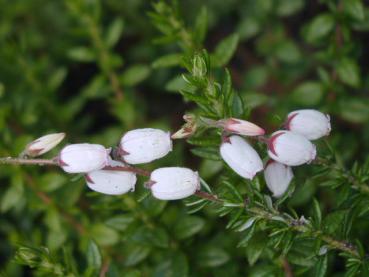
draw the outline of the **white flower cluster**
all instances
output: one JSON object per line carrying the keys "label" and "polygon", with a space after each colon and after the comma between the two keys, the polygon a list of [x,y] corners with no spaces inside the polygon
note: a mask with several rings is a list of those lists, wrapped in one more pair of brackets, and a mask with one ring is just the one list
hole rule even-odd
{"label": "white flower cluster", "polygon": [[[309,141],[328,135],[331,129],[329,116],[315,110],[297,110],[288,115],[285,125],[285,130],[276,131],[267,139],[262,137],[267,144],[270,159],[264,168],[262,160],[255,150],[242,136],[263,136],[265,131],[253,123],[244,120],[232,118],[218,121],[213,126],[223,128],[226,133],[220,146],[220,154],[223,159],[236,173],[244,178],[252,180],[256,174],[264,169],[265,182],[275,198],[283,195],[293,177],[292,166],[296,166],[311,162],[316,156],[316,147]],[[106,149],[103,145],[83,143],[67,145],[60,152],[57,158],[58,165],[67,173],[81,173],[85,175],[87,186],[91,189],[98,192],[111,195],[119,195],[134,190],[137,179],[136,175],[138,171],[130,165],[148,163],[166,156],[172,149],[172,139],[186,137],[193,134],[196,127],[192,117],[185,117],[186,124],[182,131],[177,132],[171,138],[170,133],[157,129],[148,128],[131,130],[122,136],[115,156],[119,161],[111,159],[111,149]],[[200,178],[197,172],[187,168],[177,167],[167,167],[154,170],[150,175],[150,180],[146,183],[155,198],[166,200],[173,200],[185,198],[193,194],[200,189]],[[27,156],[37,156],[47,152],[58,144],[64,137],[65,133],[58,133],[44,136],[29,144],[24,152]]]}
{"label": "white flower cluster", "polygon": [[[271,159],[266,164],[264,174],[267,186],[272,192],[274,197],[279,197],[283,195],[293,177],[292,166],[298,166],[310,162],[316,158],[316,146],[309,141],[320,138],[329,134],[331,129],[330,120],[329,116],[315,110],[297,110],[289,114],[285,126],[286,130],[281,130],[273,133],[267,141],[268,150],[268,154]],[[258,172],[263,170],[262,160],[257,153],[244,139],[239,136],[232,135],[224,140],[220,148],[220,153],[224,161],[238,174],[243,177],[251,180]],[[226,131],[248,136],[263,135],[264,131],[256,126],[244,121],[231,119],[225,122],[224,127]]]}
{"label": "white flower cluster", "polygon": [[[111,149],[106,149],[104,146],[96,144],[74,144],[64,147],[61,151],[58,157],[58,163],[67,173],[81,173],[85,174],[86,183],[89,188],[95,191],[106,194],[115,195],[123,194],[134,189],[137,180],[135,172],[123,171],[118,169],[128,165],[148,163],[161,158],[168,154],[172,149],[172,141],[169,133],[158,129],[145,128],[133,130],[128,132],[121,138],[118,150],[121,161],[112,160],[110,156]],[[147,184],[156,198],[164,200],[174,200],[184,198],[193,194],[199,189],[200,183],[198,173],[187,168],[177,167],[166,167],[157,169],[153,171]]]}

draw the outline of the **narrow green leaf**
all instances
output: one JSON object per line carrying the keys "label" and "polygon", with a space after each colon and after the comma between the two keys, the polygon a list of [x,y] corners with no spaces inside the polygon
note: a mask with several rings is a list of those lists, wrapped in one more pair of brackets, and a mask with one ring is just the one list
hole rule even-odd
{"label": "narrow green leaf", "polygon": [[355,87],[355,88],[359,86],[361,82],[360,74],[360,70],[358,64],[353,60],[346,58],[345,58],[341,60],[337,66],[336,70],[338,75],[342,82],[350,86]]}
{"label": "narrow green leaf", "polygon": [[301,84],[293,91],[292,96],[293,100],[297,103],[306,106],[310,106],[317,105],[321,100],[323,96],[323,89],[322,85],[318,82],[309,81]]}
{"label": "narrow green leaf", "polygon": [[350,16],[355,19],[359,21],[361,21],[365,19],[365,8],[363,3],[362,0],[344,0],[342,1],[343,5],[343,11]]}
{"label": "narrow green leaf", "polygon": [[87,247],[87,254],[86,252],[88,266],[97,270],[99,270],[102,264],[102,259],[99,248],[96,243],[92,240],[90,240]]}
{"label": "narrow green leaf", "polygon": [[182,55],[178,53],[174,54],[169,54],[161,57],[157,59],[152,63],[152,67],[155,68],[171,67],[174,66],[179,65],[181,61]]}
{"label": "narrow green leaf", "polygon": [[206,35],[208,24],[208,18],[207,11],[206,7],[202,7],[199,13],[196,18],[194,29],[194,39],[199,46],[202,45]]}
{"label": "narrow green leaf", "polygon": [[83,62],[91,62],[95,61],[96,57],[95,53],[92,49],[85,47],[77,47],[69,49],[67,53],[68,57],[76,61]]}
{"label": "narrow green leaf", "polygon": [[197,216],[184,216],[186,217],[179,218],[178,223],[174,225],[174,233],[177,238],[181,240],[181,239],[185,239],[190,237],[201,231],[202,229],[205,225],[205,221],[201,218]]}
{"label": "narrow green leaf", "polygon": [[318,258],[318,262],[316,264],[314,268],[314,272],[313,276],[318,277],[324,277],[326,275],[327,267],[328,257],[327,255],[323,255]]}
{"label": "narrow green leaf", "polygon": [[314,223],[315,223],[317,228],[320,228],[322,217],[320,206],[318,201],[314,198],[313,201],[313,215]]}
{"label": "narrow green leaf", "polygon": [[305,38],[307,42],[314,43],[319,41],[327,35],[333,30],[334,26],[335,23],[334,18],[331,14],[325,13],[326,14],[321,14],[315,17],[306,29]]}
{"label": "narrow green leaf", "polygon": [[211,57],[212,65],[216,67],[221,67],[227,64],[230,60],[234,54],[236,50],[239,38],[237,34],[231,34],[231,35],[222,40],[216,47],[214,52]]}
{"label": "narrow green leaf", "polygon": [[120,36],[121,37],[124,27],[124,23],[122,19],[120,18],[116,18],[111,24],[108,28],[106,37],[105,42],[108,47],[114,47],[119,40]]}
{"label": "narrow green leaf", "polygon": [[211,147],[198,147],[200,148],[195,148],[191,149],[191,152],[195,155],[206,159],[217,160],[215,161],[221,160],[218,149]]}
{"label": "narrow green leaf", "polygon": [[146,65],[137,64],[132,66],[125,70],[123,74],[120,77],[120,82],[124,85],[128,86],[132,86],[136,85],[146,79],[150,74],[150,67]]}

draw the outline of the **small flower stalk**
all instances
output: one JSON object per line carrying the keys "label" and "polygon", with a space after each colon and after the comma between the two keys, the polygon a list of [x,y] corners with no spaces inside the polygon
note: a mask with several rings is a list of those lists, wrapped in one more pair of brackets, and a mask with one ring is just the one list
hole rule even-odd
{"label": "small flower stalk", "polygon": [[59,154],[58,159],[59,164],[65,172],[70,173],[87,173],[92,171],[99,170],[109,164],[109,157],[110,149],[106,149],[103,145],[95,144],[81,143],[83,144],[72,144],[67,146],[63,148]]}
{"label": "small flower stalk", "polygon": [[236,173],[244,178],[252,180],[256,173],[263,170],[263,164],[261,159],[256,151],[242,138],[234,135],[229,137],[224,140],[220,147],[220,154],[223,159]]}
{"label": "small flower stalk", "polygon": [[64,139],[65,135],[65,133],[55,133],[53,134],[49,134],[41,137],[35,140],[27,145],[23,154],[24,155],[32,157],[36,157],[42,155],[51,150],[55,147]]}
{"label": "small flower stalk", "polygon": [[200,179],[198,173],[187,168],[179,167],[166,167],[164,168],[160,168],[155,170],[151,173],[150,180],[148,183],[154,197],[161,200],[176,200],[185,198],[193,195],[196,191],[200,189]]}
{"label": "small flower stalk", "polygon": [[248,121],[234,118],[228,118],[230,119],[222,120],[218,121],[218,124],[222,127],[223,127],[225,131],[236,134],[244,136],[258,136],[263,135],[265,134],[265,130],[253,123]]}
{"label": "small flower stalk", "polygon": [[[85,176],[87,186],[92,190],[101,193],[109,195],[119,195],[124,194],[130,191],[134,191],[137,179],[136,174],[132,172],[122,171],[108,170],[102,169],[87,173]],[[117,161],[112,160],[108,163],[110,167],[115,167],[117,166],[122,167],[126,164]]]}
{"label": "small flower stalk", "polygon": [[271,137],[268,142],[268,154],[270,158],[286,165],[292,166],[296,166],[308,163],[315,159],[316,155],[316,147],[308,139],[303,136],[293,132],[289,131],[278,131],[273,133]]}
{"label": "small flower stalk", "polygon": [[294,111],[288,114],[287,121],[285,125],[286,129],[303,136],[310,140],[315,140],[325,136],[329,135],[331,128],[330,119],[329,115],[324,114],[319,111],[311,109],[300,110]]}
{"label": "small flower stalk", "polygon": [[131,164],[139,164],[148,163],[161,158],[167,155],[172,149],[172,141],[169,132],[165,132],[161,130],[157,129],[147,128],[142,129],[137,129],[127,132],[121,139],[119,147],[119,152],[122,158],[126,163]]}
{"label": "small flower stalk", "polygon": [[279,198],[280,197],[286,192],[290,183],[293,178],[293,173],[291,167],[272,160],[269,160],[267,163],[264,171],[264,175],[267,186],[272,193],[273,193],[273,197]]}

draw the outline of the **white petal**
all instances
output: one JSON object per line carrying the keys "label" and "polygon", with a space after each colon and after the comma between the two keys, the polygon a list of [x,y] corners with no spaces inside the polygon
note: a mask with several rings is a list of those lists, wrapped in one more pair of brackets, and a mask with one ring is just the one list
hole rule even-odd
{"label": "white petal", "polygon": [[293,173],[291,167],[287,166],[278,162],[272,161],[267,164],[267,165],[264,171],[264,175],[266,183],[269,189],[273,194],[273,196],[278,198],[284,194],[293,178]]}
{"label": "white petal", "polygon": [[172,143],[169,132],[165,132],[161,130],[157,129],[146,128],[144,129],[138,129],[127,132],[122,138],[120,144],[120,148],[125,152],[122,157],[124,161],[130,164],[135,164],[148,163],[152,161],[163,157],[169,153],[172,149]]}
{"label": "white petal", "polygon": [[238,174],[243,177],[247,179],[253,179],[257,172],[261,171],[263,168],[263,164],[257,152],[242,138],[238,136],[229,136],[229,142],[222,142],[220,149],[220,153],[224,161]]}
{"label": "white petal", "polygon": [[101,169],[107,165],[109,160],[109,150],[105,149],[103,145],[93,144],[84,143],[82,144],[72,144],[67,146],[62,149],[59,155],[59,162],[64,171],[71,173],[86,173],[92,171]]}
{"label": "white petal", "polygon": [[191,170],[191,169],[179,167],[168,167],[164,168],[160,168],[153,171],[151,175],[150,180],[154,183],[151,187],[152,192],[154,197],[158,199],[165,200],[175,200],[185,198],[195,193],[200,187],[200,183],[198,173]]}
{"label": "white petal", "polygon": [[303,136],[289,131],[278,131],[273,133],[270,139],[270,142],[268,146],[268,155],[274,160],[287,165],[292,166],[297,166],[302,164],[311,162],[316,156],[316,147],[307,139]]}
{"label": "white petal", "polygon": [[[129,191],[134,191],[136,180],[137,182],[136,174],[132,172],[123,171],[105,170],[96,170],[86,174],[86,181],[87,185],[90,189],[104,194],[113,195],[118,195],[123,194]],[[117,161],[112,161],[108,163],[111,166],[125,166],[125,164]]]}
{"label": "white petal", "polygon": [[313,140],[318,139],[329,134],[331,130],[330,117],[324,114],[319,111],[310,109],[306,109],[304,110],[299,110],[292,112],[288,115],[287,125],[287,129],[294,132],[304,136],[309,140]]}
{"label": "white petal", "polygon": [[225,128],[226,131],[246,136],[255,136],[264,135],[265,133],[264,129],[251,122],[244,120],[234,118],[230,118],[224,121]]}
{"label": "white petal", "polygon": [[52,149],[56,146],[64,139],[65,135],[65,133],[53,133],[55,134],[50,134],[43,136],[39,138],[27,145],[25,152],[28,155],[33,157],[41,155],[47,152]]}

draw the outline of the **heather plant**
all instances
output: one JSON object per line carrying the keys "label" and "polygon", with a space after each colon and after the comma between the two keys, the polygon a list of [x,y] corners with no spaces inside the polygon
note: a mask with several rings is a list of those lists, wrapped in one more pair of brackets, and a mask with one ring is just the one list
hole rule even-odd
{"label": "heather plant", "polygon": [[361,0],[170,1],[100,1],[71,0],[60,2],[42,1],[0,1],[2,15],[0,25],[0,98],[0,144],[2,192],[0,205],[1,275],[8,276],[333,276],[369,276],[368,248],[369,162],[368,156],[369,113],[367,67],[364,62],[369,10]]}

